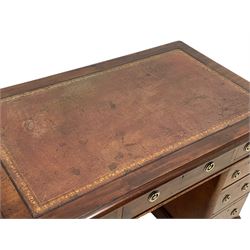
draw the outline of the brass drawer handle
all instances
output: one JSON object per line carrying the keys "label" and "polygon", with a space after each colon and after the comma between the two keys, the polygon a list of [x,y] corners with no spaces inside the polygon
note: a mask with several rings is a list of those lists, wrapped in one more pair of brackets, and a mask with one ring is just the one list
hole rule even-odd
{"label": "brass drawer handle", "polygon": [[245,183],[242,187],[241,190],[243,191],[247,191],[249,187],[249,183]]}
{"label": "brass drawer handle", "polygon": [[155,191],[153,191],[153,192],[149,194],[148,199],[149,202],[154,202],[159,198],[160,194],[161,193],[157,190]]}
{"label": "brass drawer handle", "polygon": [[236,208],[232,210],[231,215],[232,216],[236,216],[234,215],[238,214],[238,209]]}
{"label": "brass drawer handle", "polygon": [[248,142],[245,146],[244,148],[246,152],[250,152],[250,142]]}
{"label": "brass drawer handle", "polygon": [[212,161],[206,164],[204,169],[206,172],[210,172],[214,169],[215,165],[216,164]]}
{"label": "brass drawer handle", "polygon": [[233,179],[235,179],[239,177],[241,173],[241,171],[239,170],[237,170],[233,173],[232,178]]}
{"label": "brass drawer handle", "polygon": [[229,194],[225,195],[225,196],[222,201],[223,203],[227,203],[231,198],[231,195]]}

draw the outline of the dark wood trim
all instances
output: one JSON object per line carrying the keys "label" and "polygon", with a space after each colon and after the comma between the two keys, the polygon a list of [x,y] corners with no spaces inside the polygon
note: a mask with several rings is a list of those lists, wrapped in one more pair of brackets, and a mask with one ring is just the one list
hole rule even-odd
{"label": "dark wood trim", "polygon": [[3,163],[0,166],[1,187],[0,202],[1,213],[3,218],[32,218],[32,214],[27,205],[22,197],[23,196],[19,194],[18,190],[13,182],[12,182],[7,173],[3,167]]}

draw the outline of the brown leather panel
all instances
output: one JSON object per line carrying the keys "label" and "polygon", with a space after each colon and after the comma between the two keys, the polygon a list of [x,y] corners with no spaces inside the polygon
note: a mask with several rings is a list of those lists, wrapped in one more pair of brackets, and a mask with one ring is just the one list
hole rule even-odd
{"label": "brown leather panel", "polygon": [[194,142],[243,119],[249,115],[248,107],[249,97],[246,91],[194,59],[180,50],[174,50],[169,52],[154,56],[98,73],[64,82],[47,87],[2,99],[1,103],[2,109],[1,135],[2,139],[1,153],[4,164],[32,209],[38,213],[50,207],[56,206],[124,174],[146,163],[186,145]]}

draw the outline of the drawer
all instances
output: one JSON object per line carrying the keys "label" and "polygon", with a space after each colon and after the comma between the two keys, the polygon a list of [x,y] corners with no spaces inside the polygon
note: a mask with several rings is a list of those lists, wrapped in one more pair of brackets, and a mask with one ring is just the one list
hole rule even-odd
{"label": "drawer", "polygon": [[247,198],[247,195],[246,195],[242,198],[241,198],[226,208],[222,211],[218,213],[213,217],[211,218],[220,219],[229,219],[234,218],[238,216],[239,216],[241,210]]}
{"label": "drawer", "polygon": [[250,157],[248,157],[236,163],[230,167],[229,171],[224,174],[223,175],[221,179],[222,184],[222,189],[230,185],[247,175],[250,174]]}
{"label": "drawer", "polygon": [[248,143],[245,143],[238,147],[237,148],[234,153],[233,158],[234,161],[236,161],[250,154],[250,142],[246,142]]}
{"label": "drawer", "polygon": [[122,208],[123,207],[119,208],[115,210],[114,210],[111,212],[107,214],[100,218],[105,219],[118,219],[122,218]]}
{"label": "drawer", "polygon": [[213,214],[229,205],[231,203],[238,199],[242,196],[249,192],[250,188],[250,175],[247,175],[247,176],[243,178],[237,182],[226,188],[220,193],[216,202],[213,208],[212,214]]}
{"label": "drawer", "polygon": [[123,218],[132,218],[140,214],[162,202],[166,200],[172,196],[197,183],[207,178],[223,169],[232,164],[233,160],[233,156],[235,149],[233,149],[197,167],[190,171],[189,171],[182,175],[150,191],[136,199],[130,202],[124,206],[123,214]]}

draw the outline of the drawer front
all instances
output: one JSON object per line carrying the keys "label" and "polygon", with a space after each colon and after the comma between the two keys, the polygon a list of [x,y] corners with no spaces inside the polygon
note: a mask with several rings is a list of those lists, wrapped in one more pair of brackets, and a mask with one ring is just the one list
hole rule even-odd
{"label": "drawer front", "polygon": [[122,218],[122,208],[123,207],[119,208],[107,214],[100,218],[105,219],[117,219]]}
{"label": "drawer front", "polygon": [[245,196],[234,203],[217,214],[213,217],[211,218],[220,219],[229,219],[234,218],[238,216],[239,216],[241,210],[247,198],[247,195]]}
{"label": "drawer front", "polygon": [[223,190],[222,191],[218,197],[213,210],[213,214],[229,205],[231,203],[238,199],[244,195],[249,192],[250,188],[250,175],[247,175],[247,176],[243,178],[237,182],[228,187]]}
{"label": "drawer front", "polygon": [[233,160],[236,161],[240,159],[249,155],[250,153],[250,142],[246,142],[248,143],[245,143],[238,147],[237,148],[234,153]]}
{"label": "drawer front", "polygon": [[220,171],[228,166],[233,163],[233,156],[235,149],[234,149],[225,153],[218,157],[210,160],[212,161],[207,162],[200,166],[172,180],[153,190],[130,202],[124,206],[123,214],[123,218],[131,218],[136,216],[140,214],[162,202],[166,200],[172,196],[197,183]]}
{"label": "drawer front", "polygon": [[228,186],[239,180],[250,173],[250,157],[248,157],[238,162],[231,166],[229,171],[228,172],[224,174],[223,178],[222,189],[223,189]]}

